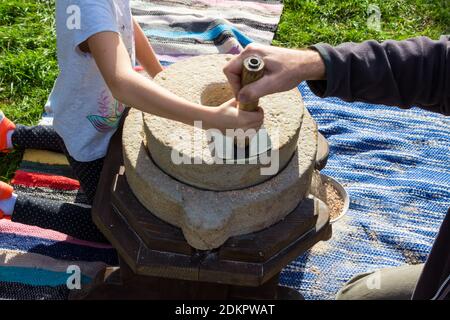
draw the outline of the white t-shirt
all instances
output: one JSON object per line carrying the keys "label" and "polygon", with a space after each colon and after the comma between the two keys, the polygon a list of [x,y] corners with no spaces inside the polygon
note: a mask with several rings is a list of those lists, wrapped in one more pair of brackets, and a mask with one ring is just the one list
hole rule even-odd
{"label": "white t-shirt", "polygon": [[77,161],[86,162],[105,157],[110,139],[116,130],[125,107],[113,97],[104,80],[92,56],[88,53],[83,53],[78,46],[96,33],[107,31],[119,33],[129,53],[133,66],[135,65],[135,52],[134,33],[129,0],[57,0],[56,7],[57,53],[60,72],[48,101],[47,106],[54,115],[53,125],[56,131],[63,139],[70,155]]}

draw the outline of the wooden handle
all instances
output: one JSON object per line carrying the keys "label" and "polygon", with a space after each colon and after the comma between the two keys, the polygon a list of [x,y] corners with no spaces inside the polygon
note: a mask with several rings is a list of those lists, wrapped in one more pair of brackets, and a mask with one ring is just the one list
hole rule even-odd
{"label": "wooden handle", "polygon": [[[244,60],[243,65],[243,70],[241,76],[241,83],[242,87],[243,87],[262,78],[264,74],[264,62],[261,57],[257,56],[250,56]],[[258,106],[259,100],[258,100],[247,103],[239,103],[239,109],[246,111],[256,111]]]}

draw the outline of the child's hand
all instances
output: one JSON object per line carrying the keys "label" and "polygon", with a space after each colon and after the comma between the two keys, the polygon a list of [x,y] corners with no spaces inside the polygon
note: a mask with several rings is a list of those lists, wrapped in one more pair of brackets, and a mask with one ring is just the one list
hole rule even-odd
{"label": "child's hand", "polygon": [[258,108],[258,110],[254,112],[249,112],[238,109],[236,100],[232,99],[217,107],[211,107],[212,115],[210,118],[210,121],[207,121],[205,129],[217,129],[226,134],[226,129],[242,129],[245,131],[249,129],[253,129],[258,130],[262,126],[264,118],[264,113],[262,108]]}

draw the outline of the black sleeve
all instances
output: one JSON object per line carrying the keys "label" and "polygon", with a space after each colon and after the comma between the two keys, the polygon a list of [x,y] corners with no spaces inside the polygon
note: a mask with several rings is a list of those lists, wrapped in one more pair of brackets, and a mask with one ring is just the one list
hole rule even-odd
{"label": "black sleeve", "polygon": [[438,42],[425,37],[420,37],[402,41],[387,41],[380,43],[373,41],[367,41],[359,44],[353,43],[345,43],[335,47],[325,44],[318,44],[311,47],[320,53],[325,63],[327,76],[325,81],[308,81],[308,85],[315,94],[321,97],[335,96],[347,101],[356,101],[397,106],[404,108],[416,106],[446,115],[450,115],[450,40],[448,36],[442,36]]}

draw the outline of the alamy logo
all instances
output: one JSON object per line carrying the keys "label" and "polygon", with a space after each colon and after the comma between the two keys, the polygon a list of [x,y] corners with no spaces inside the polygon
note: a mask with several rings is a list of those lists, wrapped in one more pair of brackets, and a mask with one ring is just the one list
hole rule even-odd
{"label": "alamy logo", "polygon": [[368,14],[367,23],[368,30],[381,31],[381,12],[380,7],[374,4],[370,4],[367,10],[367,16]]}
{"label": "alamy logo", "polygon": [[66,21],[66,27],[70,30],[80,30],[81,28],[81,11],[79,6],[75,5],[71,5],[67,7],[66,12],[68,16],[67,20]]}
{"label": "alamy logo", "polygon": [[68,278],[66,282],[67,288],[70,290],[80,290],[81,288],[81,271],[79,266],[75,265],[69,265],[67,269],[66,273],[71,275]]}
{"label": "alamy logo", "polygon": [[[273,175],[277,173],[279,169],[279,151],[271,148],[272,144],[279,141],[279,134],[278,130],[272,130],[270,136],[266,129],[262,128],[257,131],[253,129],[244,130],[240,129],[227,129],[225,135],[219,129],[211,129],[203,130],[202,121],[195,121],[193,131],[179,128],[171,132],[172,140],[180,142],[171,152],[171,159],[173,164],[178,165],[185,165],[202,164],[205,159],[212,159],[208,164],[261,164],[260,171],[261,175]],[[207,148],[203,148],[206,143]]]}
{"label": "alamy logo", "polygon": [[368,276],[366,280],[366,285],[369,290],[380,290],[381,288],[381,272],[378,270]]}

